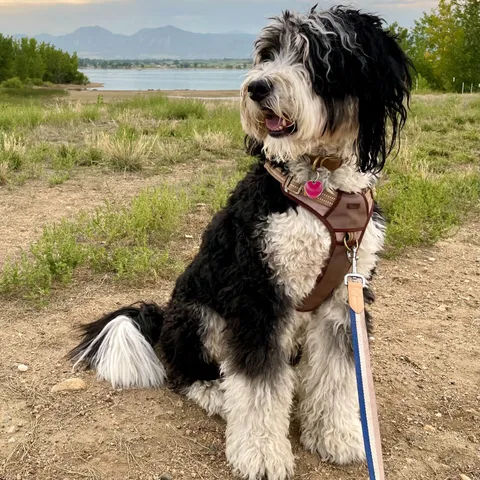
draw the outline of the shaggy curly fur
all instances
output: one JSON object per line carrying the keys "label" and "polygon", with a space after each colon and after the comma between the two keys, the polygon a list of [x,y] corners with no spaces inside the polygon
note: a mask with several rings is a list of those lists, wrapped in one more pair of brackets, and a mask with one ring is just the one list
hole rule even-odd
{"label": "shaggy curly fur", "polygon": [[[250,152],[259,159],[232,193],[225,208],[216,214],[203,236],[200,252],[179,278],[167,306],[144,303],[120,309],[85,327],[82,343],[69,354],[74,361],[96,369],[100,378],[109,380],[116,386],[159,386],[165,382],[212,413],[226,418],[226,456],[235,472],[247,479],[284,480],[293,475],[294,461],[288,434],[293,395],[298,392],[302,443],[305,448],[339,464],[363,460],[364,454],[358,408],[345,287],[340,285],[316,311],[303,313],[296,310],[315,285],[316,277],[328,259],[331,237],[323,224],[284,195],[278,182],[268,174],[263,165],[267,158],[281,165],[301,183],[312,178],[311,157],[332,154],[342,159],[341,167],[332,172],[320,167],[318,175],[328,191],[358,192],[373,187],[406,119],[405,101],[410,87],[409,62],[390,33],[384,30],[378,17],[339,7],[322,12],[313,10],[306,14],[287,12],[271,21],[255,43],[254,66],[242,88],[241,118]],[[358,267],[360,273],[370,280],[383,244],[386,225],[377,207],[360,246]],[[366,300],[373,301],[373,294],[366,288]],[[391,124],[392,137],[387,138],[387,123]]]}

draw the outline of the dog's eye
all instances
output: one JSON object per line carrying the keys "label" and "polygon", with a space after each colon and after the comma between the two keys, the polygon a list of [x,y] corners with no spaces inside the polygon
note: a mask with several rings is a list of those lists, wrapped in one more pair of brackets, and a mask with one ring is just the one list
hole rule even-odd
{"label": "dog's eye", "polygon": [[265,62],[270,62],[275,60],[275,56],[273,52],[269,50],[265,50],[265,51],[260,52],[259,58],[262,63]]}

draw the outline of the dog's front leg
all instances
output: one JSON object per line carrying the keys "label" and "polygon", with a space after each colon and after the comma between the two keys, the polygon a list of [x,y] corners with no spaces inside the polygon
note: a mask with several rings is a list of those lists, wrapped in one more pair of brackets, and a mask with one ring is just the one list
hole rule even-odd
{"label": "dog's front leg", "polygon": [[292,369],[285,360],[282,365],[278,365],[275,372],[266,372],[254,378],[240,372],[227,372],[224,385],[225,391],[225,406],[227,423],[226,436],[226,457],[236,473],[249,480],[255,480],[263,478],[270,480],[284,480],[293,476],[294,460],[290,443],[288,439],[289,421],[294,385],[294,374]]}
{"label": "dog's front leg", "polygon": [[349,316],[345,297],[342,292],[336,292],[331,299],[324,303],[315,314],[312,322],[307,326],[305,346],[300,366],[300,398],[301,442],[307,450],[319,453],[322,459],[341,464],[362,461],[365,457],[359,412],[354,363],[349,325]]}

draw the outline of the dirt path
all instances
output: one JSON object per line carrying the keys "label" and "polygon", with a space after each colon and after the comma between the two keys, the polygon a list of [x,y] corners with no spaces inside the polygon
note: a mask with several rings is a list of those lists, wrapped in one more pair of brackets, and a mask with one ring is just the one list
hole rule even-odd
{"label": "dirt path", "polygon": [[[107,384],[96,382],[92,373],[78,374],[88,384],[85,391],[52,394],[51,386],[72,376],[71,367],[62,357],[77,342],[72,328],[118,306],[141,299],[166,300],[172,287],[170,283],[131,288],[120,287],[84,272],[74,286],[57,292],[48,308],[40,310],[18,303],[2,304],[0,315],[0,480],[37,479],[41,480],[102,479],[158,480],[167,472],[175,480],[233,480],[224,457],[224,422],[218,418],[209,418],[197,406],[166,390],[113,391]],[[461,472],[472,480],[480,480],[480,313],[476,286],[480,269],[480,237],[478,221],[472,221],[449,239],[432,248],[413,250],[402,259],[382,262],[375,284],[377,299],[374,309],[376,328],[373,356],[388,479],[393,480],[458,480]],[[11,252],[32,238],[35,229],[45,221],[69,215],[79,208],[103,203],[108,184],[106,180],[79,179],[52,189],[36,187],[11,193],[0,192],[3,225],[8,225],[0,244]],[[364,466],[339,468],[321,463],[316,456],[304,452],[298,445],[298,426],[294,423],[291,432],[297,458],[296,480],[361,480],[367,478]],[[114,195],[132,195],[138,186],[130,177],[110,187]],[[18,371],[18,364],[28,365],[27,372]],[[194,249],[199,237],[197,233],[190,246]]]}

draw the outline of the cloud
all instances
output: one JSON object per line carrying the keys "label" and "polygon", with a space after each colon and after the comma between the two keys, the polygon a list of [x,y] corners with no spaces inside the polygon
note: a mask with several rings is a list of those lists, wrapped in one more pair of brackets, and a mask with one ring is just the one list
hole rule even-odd
{"label": "cloud", "polygon": [[[23,33],[29,35],[44,33],[56,35],[69,33],[80,27],[98,25],[117,33],[132,34],[143,28],[153,28],[170,24],[185,30],[203,33],[228,32],[234,30],[257,34],[266,23],[266,19],[286,9],[306,11],[318,0],[0,0],[0,32],[6,34]],[[396,21],[404,26],[413,25],[414,19],[421,17],[422,11],[431,9],[435,4],[433,0],[399,0],[399,4],[393,0],[352,0],[344,3],[376,13],[385,18],[389,23]],[[327,8],[339,0],[325,0],[320,4],[322,8]]]}

